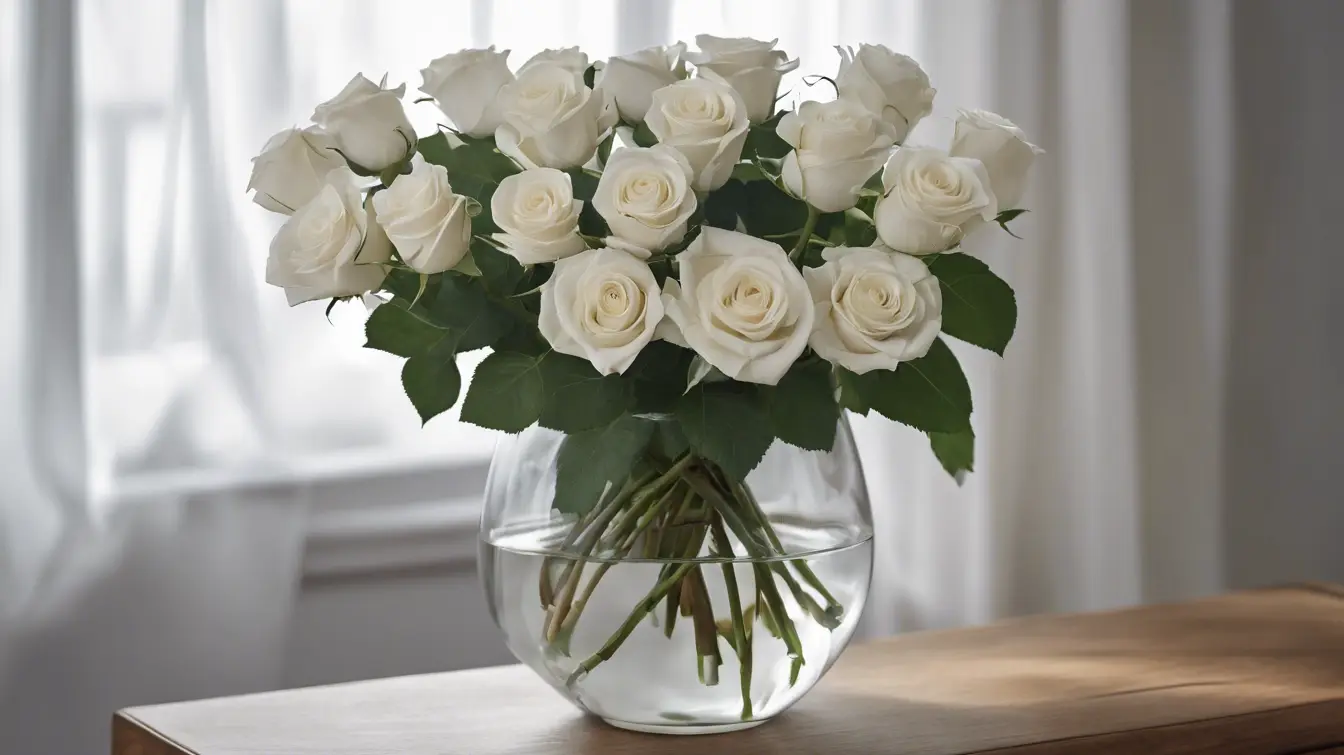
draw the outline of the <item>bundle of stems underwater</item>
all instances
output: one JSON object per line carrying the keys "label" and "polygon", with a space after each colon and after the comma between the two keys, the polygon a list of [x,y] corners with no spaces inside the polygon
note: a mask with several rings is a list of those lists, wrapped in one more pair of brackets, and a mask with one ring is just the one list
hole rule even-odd
{"label": "bundle of stems underwater", "polygon": [[[716,686],[723,661],[720,637],[739,661],[743,721],[752,718],[751,688],[753,639],[757,623],[784,644],[792,661],[790,685],[794,684],[806,660],[795,624],[787,611],[780,584],[807,615],[829,630],[837,627],[844,610],[802,558],[788,558],[763,509],[746,485],[730,480],[716,465],[688,451],[672,461],[648,457],[648,465],[602,499],[576,522],[559,549],[565,556],[550,556],[542,563],[539,590],[544,615],[543,640],[554,651],[568,656],[570,638],[601,579],[614,563],[627,558],[664,562],[653,586],[596,652],[582,660],[566,682],[571,686],[615,655],[642,620],[655,621],[669,640],[675,631],[693,631],[700,682]],[[704,573],[706,569],[721,569],[728,605],[713,606]],[[750,562],[755,600],[745,605],[734,562]]]}

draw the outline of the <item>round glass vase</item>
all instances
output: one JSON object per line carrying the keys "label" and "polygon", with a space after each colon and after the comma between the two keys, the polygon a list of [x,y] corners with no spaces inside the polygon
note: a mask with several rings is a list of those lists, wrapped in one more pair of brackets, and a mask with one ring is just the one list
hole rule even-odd
{"label": "round glass vase", "polygon": [[[574,704],[618,727],[647,732],[684,734],[732,731],[763,723],[798,701],[825,673],[852,637],[865,603],[873,565],[871,513],[861,467],[847,421],[840,419],[832,452],[806,451],[776,440],[743,483],[730,479],[719,467],[689,452],[645,452],[622,486],[609,486],[577,511],[563,512],[553,507],[562,434],[536,426],[500,441],[489,469],[481,531],[480,568],[491,612],[513,654]],[[672,423],[655,419],[655,449],[659,434],[676,432]]]}

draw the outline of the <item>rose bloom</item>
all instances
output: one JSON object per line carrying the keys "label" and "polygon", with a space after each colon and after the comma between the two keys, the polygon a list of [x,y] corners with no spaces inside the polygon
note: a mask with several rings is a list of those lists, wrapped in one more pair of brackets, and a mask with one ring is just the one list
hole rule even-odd
{"label": "rose bloom", "polygon": [[889,248],[910,254],[921,255],[947,251],[960,243],[972,222],[992,220],[998,212],[997,199],[990,189],[988,176],[982,163],[974,158],[952,157],[939,149],[907,146],[896,150],[883,172],[883,195],[876,204],[874,219],[879,237]]}
{"label": "rose bloom", "polygon": [[665,313],[655,277],[645,262],[621,250],[602,248],[585,251],[557,262],[552,276],[542,288],[541,310],[538,323],[541,334],[556,351],[587,359],[600,374],[621,374],[631,365],[642,349],[652,338]]}
{"label": "rose bloom", "polygon": [[559,170],[548,168],[536,168],[503,178],[491,199],[491,217],[504,232],[492,235],[504,251],[525,265],[553,262],[584,250],[585,244],[578,231],[579,217],[584,203],[574,198],[570,176]]}
{"label": "rose bloom", "polygon": [[669,278],[664,285],[663,298],[668,317],[659,333],[667,340],[692,348],[703,360],[735,380],[772,385],[776,384],[806,347],[813,326],[814,305],[804,279],[779,245],[741,233],[705,226],[687,249],[678,256],[680,280]]}
{"label": "rose bloom", "polygon": [[899,363],[924,356],[940,332],[942,303],[939,283],[922,261],[915,257],[879,248],[832,247],[823,252],[824,265],[802,271],[816,307],[816,326],[809,340],[810,345],[822,358],[860,374],[876,369],[895,369]]}

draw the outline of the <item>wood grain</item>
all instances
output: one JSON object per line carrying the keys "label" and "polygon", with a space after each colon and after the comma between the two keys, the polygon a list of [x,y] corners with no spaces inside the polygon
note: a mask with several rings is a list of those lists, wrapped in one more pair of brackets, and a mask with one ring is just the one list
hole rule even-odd
{"label": "wood grain", "polygon": [[907,755],[1049,755],[1141,753],[1145,755],[1300,753],[1344,753],[1344,590],[1329,586],[1305,586],[1236,594],[1204,601],[1096,614],[1028,618],[979,628],[908,635],[852,647],[813,692],[780,719],[748,732],[702,737],[661,737],[622,732],[585,717],[521,666],[502,667],[130,709],[114,720],[113,755],[420,755],[537,753],[541,755],[680,755],[686,753],[732,753],[736,755],[891,753]]}

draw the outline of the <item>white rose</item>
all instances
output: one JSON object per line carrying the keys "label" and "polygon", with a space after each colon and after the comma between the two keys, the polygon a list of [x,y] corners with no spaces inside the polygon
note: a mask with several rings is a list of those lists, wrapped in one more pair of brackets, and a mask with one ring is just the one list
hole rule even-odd
{"label": "white rose", "polygon": [[924,147],[901,147],[894,152],[883,173],[884,195],[877,202],[874,219],[879,237],[889,248],[910,254],[922,255],[946,251],[960,242],[970,223],[980,220],[992,220],[999,210],[983,164],[974,158],[952,157],[939,149]]}
{"label": "white rose", "polygon": [[497,102],[499,89],[515,79],[507,64],[509,50],[498,52],[492,47],[481,49],[467,49],[435,59],[421,73],[423,81],[420,91],[433,98],[441,111],[450,119],[458,130],[476,138],[492,136],[501,122]]}
{"label": "white rose", "polygon": [[559,66],[579,75],[583,75],[589,66],[588,56],[576,46],[575,47],[546,49],[529,58],[519,69],[520,74],[533,66],[546,64]]}
{"label": "white rose", "polygon": [[885,46],[864,44],[855,52],[849,48],[837,47],[842,59],[836,78],[836,86],[840,97],[855,100],[896,127],[895,140],[902,143],[918,121],[931,113],[936,90],[930,86],[929,78],[916,61],[909,57],[892,51]]}
{"label": "white rose", "polygon": [[585,251],[557,262],[553,274],[543,287],[538,325],[540,332],[556,351],[587,359],[602,374],[623,373],[652,338],[664,314],[656,279],[646,263],[623,251],[602,248]]}
{"label": "white rose", "polygon": [[391,243],[366,210],[354,175],[349,169],[341,168],[330,172],[322,189],[306,204],[294,212],[278,231],[271,244],[266,270],[266,282],[283,287],[290,305],[317,299],[360,295],[380,288],[388,269],[383,265],[391,259]]}
{"label": "white rose", "polygon": [[640,123],[644,121],[652,101],[653,92],[685,78],[685,64],[682,57],[687,47],[683,42],[668,47],[660,46],[648,48],[628,55],[610,58],[599,70],[595,82],[598,88],[610,93],[621,119],[629,123]]}
{"label": "white rose", "polygon": [[1029,171],[1037,155],[1044,151],[1027,141],[1022,130],[1009,120],[991,112],[980,110],[961,110],[956,122],[954,138],[949,152],[952,156],[975,158],[984,163],[991,189],[997,198],[1000,209],[1016,209],[1021,198]]}
{"label": "white rose", "polygon": [[252,200],[265,209],[284,214],[290,214],[309,202],[324,186],[326,173],[344,165],[344,160],[332,149],[336,142],[318,126],[312,126],[302,130],[290,128],[273,135],[266,143],[261,154],[253,159],[253,167],[248,185],[248,191],[256,190]]}
{"label": "white rose", "polygon": [[406,85],[390,90],[357,73],[337,96],[317,106],[311,119],[332,135],[337,147],[350,164],[373,174],[406,160],[414,151],[416,136],[407,118],[401,100]]}
{"label": "white rose", "polygon": [[616,112],[601,93],[595,93],[583,83],[582,75],[553,64],[537,63],[519,73],[518,78],[501,89],[499,107],[504,122],[496,131],[497,147],[527,168],[544,167],[564,169],[583,165],[593,157],[600,141],[616,120]]}
{"label": "white rose", "polygon": [[941,329],[941,293],[939,283],[918,258],[877,248],[833,247],[822,252],[825,263],[821,267],[802,270],[816,308],[816,325],[809,340],[810,347],[824,359],[859,374],[876,369],[894,370],[900,362],[916,359],[925,355]]}
{"label": "white rose", "polygon": [[570,175],[552,168],[535,168],[502,179],[491,199],[491,218],[504,231],[492,237],[502,245],[504,251],[525,265],[553,262],[585,250],[585,244],[578,232],[578,221],[584,202],[574,199]]}
{"label": "white rose", "polygon": [[748,133],[749,122],[745,106],[739,94],[724,81],[712,73],[708,73],[706,78],[690,79],[672,84],[654,92],[645,122],[660,144],[671,147],[681,153],[692,166],[694,189],[701,191],[717,189],[729,180],[734,166],[739,162]]}
{"label": "white rose", "polygon": [[599,180],[593,199],[593,206],[606,221],[614,235],[637,247],[652,251],[663,249],[682,240],[688,229],[689,220],[698,205],[692,185],[691,166],[682,154],[664,144],[648,148],[622,147],[612,152]]}
{"label": "white rose", "polygon": [[779,86],[783,74],[796,69],[799,63],[798,59],[788,60],[787,54],[774,48],[778,40],[764,41],[747,38],[722,38],[702,33],[695,38],[700,51],[687,54],[686,59],[697,66],[698,71],[711,71],[723,78],[743,97],[750,120],[756,122],[767,120],[773,115]]}
{"label": "white rose", "polygon": [[378,221],[407,266],[422,274],[439,273],[453,268],[467,255],[471,239],[471,218],[469,214],[467,197],[453,193],[446,169],[427,162],[418,155],[413,159],[411,172],[397,177],[390,187],[373,195],[372,202]]}
{"label": "white rose", "polygon": [[783,116],[777,128],[777,135],[795,148],[785,158],[782,168],[782,178],[789,190],[823,212],[839,212],[855,206],[859,198],[858,191],[886,162],[894,142],[894,128],[856,102],[841,99],[824,103],[805,101],[798,109]]}
{"label": "white rose", "polygon": [[735,380],[775,385],[806,347],[814,322],[814,305],[804,279],[779,245],[738,232],[705,226],[683,254],[678,255],[680,281],[670,278],[665,282],[663,298],[668,315],[659,334],[667,340],[690,347],[709,364]]}

